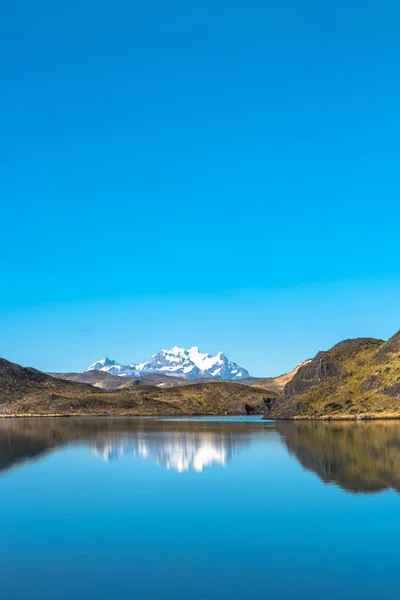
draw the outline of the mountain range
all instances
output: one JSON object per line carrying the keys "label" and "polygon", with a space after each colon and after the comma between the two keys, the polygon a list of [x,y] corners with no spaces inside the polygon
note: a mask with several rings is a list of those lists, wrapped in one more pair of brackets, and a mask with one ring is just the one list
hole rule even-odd
{"label": "mountain range", "polygon": [[[108,365],[95,364],[92,370],[82,373],[48,374],[0,359],[0,415],[189,415],[262,414],[271,419],[381,419],[400,418],[400,331],[387,341],[371,338],[348,339],[338,343],[329,350],[320,352],[312,359],[305,361],[289,373],[275,378],[242,377],[247,372],[222,356],[211,357],[192,350],[174,349],[159,354],[136,370],[130,367],[132,372],[145,372],[139,378],[127,375],[123,377],[101,370]],[[224,375],[240,379],[228,381],[219,379]],[[203,368],[194,365],[193,356]]]}
{"label": "mountain range", "polygon": [[[189,415],[262,414],[265,409],[265,399],[277,395],[274,391],[230,381],[200,379],[190,381],[175,377],[168,378],[181,384],[173,386],[162,387],[146,382],[161,378],[161,375],[150,375],[140,380],[115,376],[105,373],[88,372],[81,375],[83,381],[75,374],[47,374],[32,368],[26,368],[0,358],[0,416],[27,415],[169,415]],[[106,378],[106,387],[95,386],[86,382],[90,373],[95,374],[92,383],[99,382],[98,375]],[[128,384],[122,387],[114,386],[114,381]]]}
{"label": "mountain range", "polygon": [[123,365],[114,360],[107,358],[97,361],[88,367],[87,371],[99,371],[123,377],[138,377],[148,374],[161,374],[188,379],[199,379],[206,378],[228,380],[232,381],[249,377],[248,371],[230,360],[221,352],[214,356],[200,352],[199,348],[195,346],[189,349],[181,348],[176,346],[169,350],[162,350],[156,354],[148,361],[143,363]]}

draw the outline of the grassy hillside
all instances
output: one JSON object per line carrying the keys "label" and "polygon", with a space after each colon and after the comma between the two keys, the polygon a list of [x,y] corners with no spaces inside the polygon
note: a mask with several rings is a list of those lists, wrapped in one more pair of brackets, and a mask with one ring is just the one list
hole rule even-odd
{"label": "grassy hillside", "polygon": [[145,385],[131,386],[126,390],[105,391],[90,385],[58,379],[30,368],[24,368],[0,358],[0,415],[122,415],[194,415],[245,414],[264,413],[267,398],[275,398],[275,393],[234,383],[221,381],[205,382],[171,388],[159,388]]}
{"label": "grassy hillside", "polygon": [[320,419],[345,418],[387,418],[400,417],[400,331],[387,342],[370,338],[363,338],[341,342],[328,351],[318,353],[314,359],[302,367],[285,387],[283,392],[277,401],[271,401],[266,415],[273,418],[316,418]]}

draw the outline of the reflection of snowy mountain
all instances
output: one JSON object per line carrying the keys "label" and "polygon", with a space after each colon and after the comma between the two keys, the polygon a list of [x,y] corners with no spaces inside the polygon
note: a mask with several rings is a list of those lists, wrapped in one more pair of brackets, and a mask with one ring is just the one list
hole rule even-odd
{"label": "reflection of snowy mountain", "polygon": [[96,442],[92,447],[93,453],[107,462],[118,458],[124,454],[124,448],[123,444],[110,441],[106,441],[102,442]]}
{"label": "reflection of snowy mountain", "polygon": [[205,467],[217,464],[225,466],[239,444],[232,436],[225,436],[215,432],[182,432],[160,432],[155,436],[140,433],[136,436],[126,436],[121,439],[109,440],[98,440],[92,446],[93,452],[104,460],[109,461],[117,458],[124,454],[128,454],[146,459],[151,458],[168,469],[173,469],[179,472],[190,470],[201,472]]}

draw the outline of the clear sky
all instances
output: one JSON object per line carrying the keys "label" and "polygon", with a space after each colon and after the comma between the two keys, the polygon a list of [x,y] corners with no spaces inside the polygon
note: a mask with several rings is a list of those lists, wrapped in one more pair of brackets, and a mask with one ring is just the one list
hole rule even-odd
{"label": "clear sky", "polygon": [[0,277],[0,356],[45,370],[81,370],[105,354],[122,362],[144,361],[161,348],[198,345],[202,351],[223,351],[255,375],[275,375],[347,336],[387,337],[399,329],[400,67],[400,6],[397,1],[225,0],[61,0],[57,2],[23,0],[3,3],[0,25],[1,79],[0,110],[0,192],[1,196]]}

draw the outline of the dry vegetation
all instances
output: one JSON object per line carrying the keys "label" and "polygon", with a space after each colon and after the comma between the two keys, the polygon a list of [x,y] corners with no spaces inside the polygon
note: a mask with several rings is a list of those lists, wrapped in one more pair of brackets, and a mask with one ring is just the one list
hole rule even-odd
{"label": "dry vegetation", "polygon": [[[310,382],[308,389],[297,393],[289,394],[287,385],[284,395],[272,407],[269,414],[272,418],[326,419],[400,418],[400,331],[387,342],[372,339],[350,340],[340,343],[329,351],[318,355],[313,361],[324,362],[324,368],[336,374],[329,376],[322,375]],[[294,389],[296,385],[296,381],[302,374],[301,369],[289,385]]]}
{"label": "dry vegetation", "polygon": [[71,382],[55,378],[33,369],[26,369],[0,358],[0,416],[21,415],[183,415],[262,414],[265,409],[265,399],[277,396],[273,392],[241,385],[232,382],[216,381],[163,389],[152,386],[132,386],[127,390],[104,391],[87,384]]}

